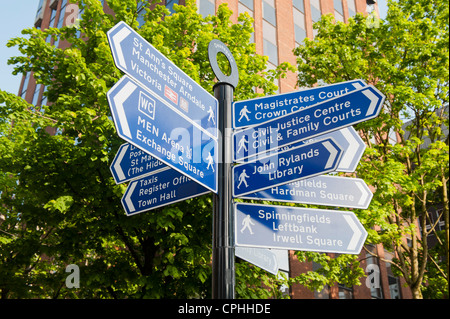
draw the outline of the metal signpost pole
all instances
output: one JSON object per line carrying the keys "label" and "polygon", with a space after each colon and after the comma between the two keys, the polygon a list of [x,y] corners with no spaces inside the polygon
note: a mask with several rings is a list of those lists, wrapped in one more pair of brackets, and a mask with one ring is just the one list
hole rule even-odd
{"label": "metal signpost pole", "polygon": [[[231,110],[234,90],[238,82],[238,73],[236,63],[230,51],[221,41],[214,40],[209,43],[208,52],[211,66],[219,82],[214,87],[214,94],[219,103],[218,114],[218,125],[221,136],[219,139],[218,174],[218,190],[217,194],[213,194],[213,232],[212,273],[212,299],[234,299],[235,295],[234,235],[233,218],[232,187],[232,147],[231,140],[232,118]],[[231,67],[231,73],[228,77],[220,69],[217,62],[217,53],[222,52],[227,58]]]}

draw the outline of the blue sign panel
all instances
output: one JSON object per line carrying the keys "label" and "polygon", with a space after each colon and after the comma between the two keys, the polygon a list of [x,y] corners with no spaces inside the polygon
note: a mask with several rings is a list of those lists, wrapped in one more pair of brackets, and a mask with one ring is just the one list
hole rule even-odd
{"label": "blue sign panel", "polygon": [[163,206],[208,193],[208,190],[179,172],[167,167],[159,171],[137,180],[130,182],[126,191],[122,199],[122,203],[128,216],[140,213]]}
{"label": "blue sign panel", "polygon": [[341,211],[303,208],[284,206],[260,205],[245,203],[235,203],[235,246],[270,248],[275,248],[304,251],[311,251],[328,253],[359,254],[367,237],[367,232],[356,217],[354,213]]}
{"label": "blue sign panel", "polygon": [[377,89],[372,86],[365,87],[306,108],[284,116],[278,117],[267,122],[238,131],[233,134],[234,160],[239,160],[264,152],[305,140],[349,126],[378,116],[385,97]]}
{"label": "blue sign panel", "polygon": [[269,188],[261,191],[241,196],[239,198],[266,200],[309,204],[318,205],[344,207],[362,209],[366,209],[370,203],[373,195],[366,183],[362,179],[336,176],[323,175]]}
{"label": "blue sign panel", "polygon": [[210,94],[172,62],[163,55],[133,29],[125,23],[121,21],[112,28],[107,34],[113,57],[117,67],[149,90],[153,92],[157,98],[165,102],[180,114],[191,120],[192,124],[197,126],[213,137],[218,139],[218,101]]}
{"label": "blue sign panel", "polygon": [[166,165],[145,152],[128,143],[126,143],[121,145],[110,167],[114,179],[117,185],[118,184],[142,177],[162,168],[167,166]]}
{"label": "blue sign panel", "polygon": [[233,180],[233,196],[237,197],[298,180],[307,178],[335,170],[342,154],[342,150],[333,139],[329,138],[321,141],[300,146],[250,162],[234,166],[232,170]]}
{"label": "blue sign panel", "polygon": [[125,76],[117,82],[107,95],[118,135],[123,139],[184,174],[210,190],[217,193],[217,156],[218,142],[199,129],[155,97],[151,91],[147,91]]}
{"label": "blue sign panel", "polygon": [[299,91],[276,95],[241,101],[234,102],[232,110],[233,116],[233,128],[242,128],[262,123],[275,118],[297,111],[324,101],[350,92],[366,86],[365,82],[361,80],[353,80],[351,81],[343,82]]}

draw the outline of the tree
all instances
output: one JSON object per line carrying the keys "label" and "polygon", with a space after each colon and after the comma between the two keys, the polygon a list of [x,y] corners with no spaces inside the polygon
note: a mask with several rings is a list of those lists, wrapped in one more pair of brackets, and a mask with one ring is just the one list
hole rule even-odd
{"label": "tree", "polygon": [[[98,0],[78,1],[84,17],[78,25],[42,30],[32,28],[23,30],[24,37],[11,39],[7,46],[17,46],[23,55],[11,58],[9,64],[15,64],[14,74],[32,72],[36,81],[46,87],[47,105],[35,106],[12,94],[0,90],[0,252],[0,292],[2,298],[166,298],[209,297],[211,276],[211,194],[130,217],[125,216],[120,201],[126,186],[115,184],[108,169],[122,140],[117,136],[105,94],[123,75],[114,65],[105,33],[119,21],[124,21],[135,29],[167,57],[211,93],[215,79],[207,58],[207,45],[215,37],[227,44],[236,59],[240,72],[240,82],[235,99],[254,98],[258,94],[274,94],[276,87],[271,80],[282,75],[286,64],[273,71],[265,71],[267,58],[255,54],[255,45],[250,43],[252,19],[247,15],[241,15],[237,24],[230,22],[231,11],[224,5],[220,6],[216,16],[201,17],[191,0],[184,6],[174,5],[175,13],[171,14],[165,7],[135,0],[110,0],[106,2],[116,15],[105,14]],[[247,263],[238,263],[237,287],[239,297],[277,295],[276,289],[266,290],[279,284],[274,277],[259,270],[249,274]],[[80,267],[80,289],[71,289],[65,285],[66,267],[72,263]],[[58,38],[71,44],[67,49],[56,48],[46,41],[47,37]],[[260,283],[252,290],[239,289],[255,282],[254,273],[262,275],[265,286]],[[140,26],[137,20],[140,6],[149,6],[144,17],[145,23]],[[225,58],[222,67],[226,69]]]}
{"label": "tree", "polygon": [[[315,26],[317,34],[314,40],[305,39],[304,43],[296,49],[299,75],[298,86],[310,86],[316,83],[331,83],[355,79],[363,79],[369,84],[375,85],[387,98],[378,118],[356,125],[368,146],[356,173],[376,190],[369,209],[355,212],[369,232],[367,243],[375,244],[380,243],[396,254],[394,260],[387,260],[405,280],[415,298],[423,298],[422,289],[435,290],[435,295],[448,296],[448,276],[449,244],[448,212],[449,147],[448,126],[449,71],[448,48],[449,36],[448,21],[449,7],[447,1],[410,0],[406,1],[389,1],[389,11],[384,22],[371,15],[367,17],[358,14],[346,24],[334,21],[332,16],[325,16]],[[428,235],[436,233],[436,223],[431,222],[430,211],[432,207],[442,208],[441,220],[445,220],[445,230],[439,235],[439,245],[445,253],[440,260],[436,253],[431,253],[427,240]],[[439,275],[440,281],[428,276]],[[440,283],[433,287],[434,282]]]}

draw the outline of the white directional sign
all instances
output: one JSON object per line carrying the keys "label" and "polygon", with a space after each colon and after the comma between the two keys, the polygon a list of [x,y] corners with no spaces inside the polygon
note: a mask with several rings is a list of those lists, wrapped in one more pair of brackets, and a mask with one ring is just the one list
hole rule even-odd
{"label": "white directional sign", "polygon": [[139,148],[161,161],[184,174],[210,190],[217,193],[217,168],[218,144],[217,140],[206,134],[196,126],[155,97],[153,93],[144,89],[126,76],[119,80],[107,94],[108,99],[118,135],[123,139]]}
{"label": "white directional sign", "polygon": [[181,115],[189,119],[191,123],[213,137],[218,139],[218,103],[217,99],[208,92],[156,49],[147,41],[133,29],[124,22],[121,21],[112,28],[107,34],[113,57],[117,67],[142,85],[147,89],[153,92],[157,98],[166,103]]}
{"label": "white directional sign", "polygon": [[311,177],[335,170],[342,154],[342,150],[333,139],[330,138],[320,141],[300,146],[269,156],[260,158],[254,161],[234,166],[232,170],[233,180],[233,196],[238,197],[268,188]]}
{"label": "white directional sign", "polygon": [[305,140],[371,119],[378,115],[384,102],[385,97],[375,88],[370,85],[357,90],[300,110],[242,130],[236,131],[233,135],[234,155],[234,160],[238,161],[251,156]]}
{"label": "white directional sign", "polygon": [[235,203],[235,245],[247,247],[275,248],[304,251],[312,251],[330,253],[359,254],[367,236],[367,232],[353,212],[335,211],[284,206],[260,205],[245,203]]}
{"label": "white directional sign", "polygon": [[362,209],[366,209],[370,203],[373,195],[366,183],[362,179],[337,176],[322,175],[290,183],[269,188],[261,191],[241,196],[239,198],[278,201],[318,205],[344,207]]}

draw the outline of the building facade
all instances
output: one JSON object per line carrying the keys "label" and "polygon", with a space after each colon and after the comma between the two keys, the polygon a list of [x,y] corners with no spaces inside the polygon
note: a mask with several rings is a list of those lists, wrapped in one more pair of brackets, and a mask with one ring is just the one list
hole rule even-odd
{"label": "building facade", "polygon": [[[269,68],[274,68],[282,62],[288,62],[295,66],[296,60],[292,50],[306,38],[314,38],[315,34],[313,24],[326,14],[333,14],[336,20],[346,22],[358,12],[365,14],[373,10],[378,13],[377,1],[361,0],[197,0],[197,5],[200,14],[204,16],[213,15],[222,3],[226,3],[233,12],[232,18],[235,23],[239,14],[246,12],[254,19],[254,33],[252,37],[258,54],[268,56]],[[360,255],[361,265],[366,272],[367,277],[361,279],[361,285],[352,287],[338,285],[331,287],[326,287],[321,291],[313,292],[299,285],[292,287],[288,292],[293,299],[411,299],[410,289],[404,287],[403,280],[394,276],[389,264],[377,258],[363,250]],[[82,15],[77,6],[72,4],[67,0],[37,0],[38,5],[35,23],[35,27],[44,30],[50,27],[58,28],[74,23]],[[33,74],[29,72],[23,76],[18,95],[30,103],[37,106],[46,104],[45,88],[35,82]],[[309,271],[317,269],[318,265],[311,263],[300,263],[294,255],[294,251],[280,253],[281,263],[281,270],[293,276]],[[286,78],[280,79],[278,83],[280,93],[285,93],[297,90],[295,74],[289,74]],[[366,246],[367,250],[372,251],[384,259],[388,260],[394,257],[392,253],[386,250],[380,245],[375,246]],[[184,5],[186,0],[161,0],[172,12],[174,4]],[[61,48],[67,47],[68,44],[49,37],[47,41]],[[105,12],[112,13],[105,2],[101,0]]]}

